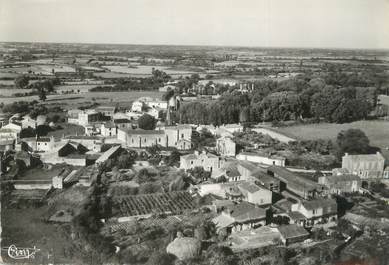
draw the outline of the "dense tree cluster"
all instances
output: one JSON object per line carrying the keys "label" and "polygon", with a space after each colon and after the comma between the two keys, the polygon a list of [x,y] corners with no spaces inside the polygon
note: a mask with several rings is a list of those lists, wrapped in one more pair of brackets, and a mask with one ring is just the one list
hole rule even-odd
{"label": "dense tree cluster", "polygon": [[29,81],[30,81],[28,76],[24,75],[23,75],[16,77],[14,81],[15,85],[16,88],[21,89],[25,88],[29,85]]}
{"label": "dense tree cluster", "polygon": [[139,128],[146,130],[154,130],[156,125],[156,119],[152,116],[148,114],[143,114],[138,120],[138,124]]}
{"label": "dense tree cluster", "polygon": [[[180,112],[181,122],[200,124],[212,124],[219,125],[225,123],[250,122],[271,121],[281,121],[312,118],[318,121],[322,120],[339,123],[349,122],[366,118],[370,111],[374,110],[378,91],[378,87],[367,87],[361,85],[371,85],[370,83],[342,80],[335,81],[328,77],[323,78],[319,77],[312,77],[308,75],[302,75],[294,78],[282,81],[265,80],[255,82],[255,89],[247,93],[243,93],[236,91],[227,91],[217,100],[206,102],[193,102],[182,105]],[[343,82],[343,86],[337,85]],[[359,85],[358,87],[351,85]]]}
{"label": "dense tree cluster", "polygon": [[24,114],[29,114],[31,118],[35,118],[39,115],[44,115],[48,113],[49,112],[47,108],[43,105],[38,105],[38,102],[34,100],[34,101],[29,102],[25,101],[21,101],[15,102],[8,104],[0,104],[0,109],[1,107],[2,112],[13,114],[19,113]]}
{"label": "dense tree cluster", "polygon": [[366,136],[364,132],[359,129],[349,129],[345,131],[341,131],[338,135],[336,140],[339,150],[339,155],[343,155],[344,153],[355,154],[362,154],[373,153],[377,151],[378,151],[378,149],[371,146],[370,145],[368,137]]}

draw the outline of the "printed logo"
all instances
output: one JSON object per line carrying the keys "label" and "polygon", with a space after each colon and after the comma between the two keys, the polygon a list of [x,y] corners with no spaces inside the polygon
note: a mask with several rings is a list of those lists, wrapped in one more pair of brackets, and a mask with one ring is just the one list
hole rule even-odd
{"label": "printed logo", "polygon": [[39,249],[37,249],[35,245],[34,248],[23,248],[19,247],[19,248],[14,245],[10,245],[8,248],[8,256],[13,259],[35,259],[35,254],[41,250]]}

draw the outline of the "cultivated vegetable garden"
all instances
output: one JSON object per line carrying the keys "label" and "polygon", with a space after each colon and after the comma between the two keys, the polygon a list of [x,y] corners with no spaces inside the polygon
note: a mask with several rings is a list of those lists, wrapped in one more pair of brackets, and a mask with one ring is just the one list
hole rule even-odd
{"label": "cultivated vegetable garden", "polygon": [[117,212],[117,216],[133,216],[144,215],[153,213],[157,214],[161,213],[172,214],[177,214],[181,213],[186,210],[194,209],[195,205],[194,201],[191,194],[187,192],[183,191],[176,191],[178,192],[159,193],[147,194],[143,195],[127,196],[122,196],[114,197],[114,208]]}

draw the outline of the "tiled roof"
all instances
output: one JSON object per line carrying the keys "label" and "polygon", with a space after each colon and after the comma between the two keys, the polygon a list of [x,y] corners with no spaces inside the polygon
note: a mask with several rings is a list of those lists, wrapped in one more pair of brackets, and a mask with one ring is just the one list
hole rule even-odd
{"label": "tiled roof", "polygon": [[181,157],[186,160],[193,160],[201,158],[202,156],[206,156],[208,158],[217,158],[219,157],[215,155],[210,153],[205,153],[207,154],[201,153],[197,155],[193,153],[191,154],[189,154],[182,156]]}
{"label": "tiled roof", "polygon": [[87,140],[98,140],[101,138],[97,136],[93,136],[79,135],[80,136],[76,135],[71,135],[69,136],[65,136],[65,139],[73,139],[73,140],[77,139],[82,140],[82,139]]}
{"label": "tiled roof", "polygon": [[346,155],[341,159],[352,160],[353,162],[368,161],[373,161],[380,160],[384,160],[384,158],[381,153],[377,152],[379,153],[373,154],[369,154],[351,155]]}
{"label": "tiled roof", "polygon": [[340,175],[334,175],[325,177],[331,182],[335,182],[334,183],[338,182],[353,181],[359,181],[361,180],[359,176],[351,174],[344,174]]}
{"label": "tiled roof", "polygon": [[258,191],[262,190],[260,187],[253,183],[248,182],[244,182],[238,185],[240,189],[242,189],[248,191],[250,193],[254,193]]}
{"label": "tiled roof", "polygon": [[305,230],[302,226],[299,226],[295,224],[292,224],[288,225],[284,225],[280,226],[277,228],[278,230],[285,239],[287,239],[299,237],[309,236],[309,232]]}
{"label": "tiled roof", "polygon": [[165,132],[162,130],[151,130],[133,129],[119,129],[125,132],[130,135],[163,135]]}
{"label": "tiled roof", "polygon": [[118,151],[121,147],[119,144],[118,146],[114,146],[109,149],[100,156],[96,161],[96,163],[104,162],[105,161],[111,157],[114,153]]}
{"label": "tiled roof", "polygon": [[322,186],[315,182],[302,177],[294,173],[283,167],[277,166],[270,166],[267,170],[276,174],[285,181],[289,183],[286,184],[292,183],[296,186],[300,186],[305,188],[303,189],[316,189]]}
{"label": "tiled roof", "polygon": [[115,109],[115,107],[109,106],[100,106],[95,109],[97,110],[103,110],[114,111]]}
{"label": "tiled roof", "polygon": [[255,205],[245,202],[240,203],[240,204],[228,207],[229,212],[231,217],[232,217],[238,222],[246,222],[252,220],[261,219],[266,217],[266,210],[262,208],[254,206]]}
{"label": "tiled roof", "polygon": [[316,199],[314,200],[306,201],[302,201],[302,203],[306,209],[311,210],[322,208],[324,209],[330,207],[334,207],[335,212],[336,210],[337,204],[335,200],[333,199]]}
{"label": "tiled roof", "polygon": [[242,160],[238,160],[238,164],[246,169],[247,169],[253,172],[257,170],[259,167],[256,165],[254,163]]}
{"label": "tiled roof", "polygon": [[125,118],[120,118],[122,119],[114,119],[114,123],[131,123],[131,121],[130,120]]}
{"label": "tiled roof", "polygon": [[115,128],[116,127],[114,123],[112,122],[106,122],[108,123],[104,123],[104,127],[107,128]]}

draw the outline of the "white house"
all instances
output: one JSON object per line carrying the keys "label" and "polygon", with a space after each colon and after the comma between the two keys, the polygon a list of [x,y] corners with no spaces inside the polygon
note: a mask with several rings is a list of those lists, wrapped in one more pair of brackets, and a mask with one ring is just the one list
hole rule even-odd
{"label": "white house", "polygon": [[254,204],[261,205],[267,205],[272,203],[272,192],[251,182],[246,182],[246,181],[239,184],[238,183],[238,187],[241,192],[243,196],[243,200]]}
{"label": "white house", "polygon": [[202,167],[205,169],[204,170],[212,172],[214,170],[222,168],[224,164],[224,160],[220,157],[210,153],[204,152],[200,153],[196,150],[195,153],[186,155],[180,157],[180,168],[185,169],[185,170],[192,169],[196,167]]}
{"label": "white house", "polygon": [[268,155],[259,153],[249,152],[241,152],[243,153],[239,153],[236,157],[236,159],[244,161],[248,161],[250,162],[262,164],[272,166],[270,165],[282,166],[280,167],[285,167],[285,158],[280,156]]}
{"label": "white house", "polygon": [[342,158],[342,168],[347,169],[349,173],[357,175],[362,179],[370,179],[383,178],[383,174],[385,163],[385,159],[379,151],[375,154],[350,155],[346,153]]}
{"label": "white house", "polygon": [[303,217],[298,219],[300,220],[295,220],[296,223],[306,226],[311,226],[318,223],[326,223],[330,221],[334,221],[337,220],[337,202],[333,199],[325,199],[321,198],[317,199],[306,201],[308,200],[303,200],[291,205],[291,211],[300,213]]}
{"label": "white house", "polygon": [[106,122],[101,125],[100,132],[102,136],[108,137],[112,137],[117,135],[117,130],[116,125],[112,122]]}
{"label": "white house", "polygon": [[135,101],[132,103],[131,110],[133,112],[142,112],[144,105],[145,105],[144,102],[140,101]]}
{"label": "white house", "polygon": [[221,137],[216,140],[216,150],[220,155],[227,156],[235,156],[236,154],[236,145],[234,141],[231,138],[227,137]]}
{"label": "white house", "polygon": [[22,129],[23,128],[19,125],[12,123],[10,123],[0,128],[0,138],[3,139],[18,139],[19,136]]}

